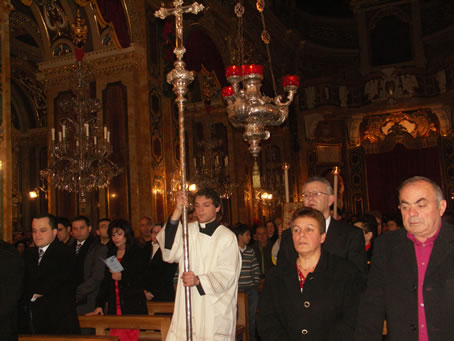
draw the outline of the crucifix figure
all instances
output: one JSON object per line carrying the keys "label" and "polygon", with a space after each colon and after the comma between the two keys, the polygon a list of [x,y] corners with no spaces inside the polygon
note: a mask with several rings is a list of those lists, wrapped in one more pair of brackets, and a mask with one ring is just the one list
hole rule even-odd
{"label": "crucifix figure", "polygon": [[[153,14],[164,20],[167,16],[175,15],[176,41],[176,46],[174,50],[177,59],[174,63],[174,68],[167,74],[167,82],[173,85],[173,90],[177,97],[175,100],[178,106],[179,128],[179,144],[180,156],[181,178],[181,189],[186,196],[186,178],[184,124],[184,104],[186,100],[185,96],[188,90],[188,86],[194,79],[195,73],[185,69],[185,64],[182,59],[185,52],[183,41],[183,13],[190,13],[196,14],[203,10],[204,6],[195,2],[191,5],[187,6],[183,6],[183,0],[173,0],[174,8],[161,8]],[[187,222],[187,206],[183,207],[183,242],[184,264],[184,271],[189,272],[189,262],[188,223]],[[192,341],[192,321],[191,302],[190,287],[185,287],[185,302],[186,324],[186,339]]]}

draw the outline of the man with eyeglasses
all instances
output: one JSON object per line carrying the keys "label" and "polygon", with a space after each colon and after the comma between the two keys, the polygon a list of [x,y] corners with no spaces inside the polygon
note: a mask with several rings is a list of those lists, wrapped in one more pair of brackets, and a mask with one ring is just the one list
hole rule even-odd
{"label": "man with eyeglasses", "polygon": [[389,341],[403,341],[454,340],[454,226],[441,221],[447,205],[440,187],[430,179],[418,176],[405,180],[399,190],[399,205],[405,229],[388,232],[378,239],[375,245],[371,269],[369,274],[368,285],[360,304],[355,340],[360,341],[382,340],[383,321],[386,317]]}
{"label": "man with eyeglasses", "polygon": [[[334,196],[332,186],[326,179],[319,177],[310,177],[303,186],[303,200],[304,206],[315,208],[321,212],[325,218],[326,222],[326,238],[322,248],[332,254],[348,260],[358,267],[365,275],[367,272],[367,259],[364,247],[365,243],[363,235],[361,231],[353,226],[341,221],[337,221],[330,216],[330,207],[334,201]],[[296,252],[292,240],[290,229],[286,229],[282,234],[282,239],[280,249],[278,255],[278,265],[285,263],[296,258]]]}

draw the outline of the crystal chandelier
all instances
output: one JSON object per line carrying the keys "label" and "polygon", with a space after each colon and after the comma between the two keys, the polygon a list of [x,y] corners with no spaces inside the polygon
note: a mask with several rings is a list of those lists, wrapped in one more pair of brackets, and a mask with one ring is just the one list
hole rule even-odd
{"label": "crystal chandelier", "polygon": [[[280,95],[273,98],[263,95],[260,90],[262,85],[263,75],[263,66],[254,64],[247,65],[243,64],[243,47],[244,43],[242,35],[242,16],[244,12],[244,7],[239,1],[235,8],[235,12],[239,21],[238,29],[239,33],[239,52],[241,61],[241,65],[234,65],[226,67],[226,77],[231,86],[223,87],[222,94],[227,103],[227,109],[229,120],[235,128],[244,128],[243,139],[249,143],[249,149],[254,159],[254,164],[252,172],[253,182],[253,188],[260,188],[260,173],[257,161],[258,156],[261,150],[260,141],[267,140],[270,136],[270,132],[266,130],[266,126],[279,126],[285,121],[288,115],[288,107],[292,102],[295,94],[299,86],[299,77],[294,75],[284,76],[282,83],[284,90],[288,93],[285,102]],[[273,83],[274,92],[276,95],[276,88],[271,63],[271,56],[269,48],[270,36],[266,29],[263,14],[265,4],[264,0],[257,0],[257,8],[261,15],[263,28],[262,37],[267,49],[268,61],[270,66]]]}
{"label": "crystal chandelier", "polygon": [[84,46],[86,41],[87,27],[77,10],[76,24],[72,24],[73,39],[77,61],[71,70],[71,83],[73,96],[69,99],[63,101],[59,104],[62,112],[66,114],[64,118],[60,120],[58,129],[52,128],[51,133],[50,155],[51,159],[49,168],[40,171],[41,179],[46,179],[58,189],[71,192],[79,193],[79,201],[83,208],[86,201],[86,193],[94,191],[108,186],[112,178],[120,173],[121,169],[108,158],[112,153],[111,138],[109,128],[98,124],[96,113],[101,109],[101,104],[98,99],[90,97],[89,90],[90,84],[94,79],[87,64],[83,63]]}
{"label": "crystal chandelier", "polygon": [[227,199],[232,196],[234,188],[238,186],[231,180],[229,169],[229,161],[227,153],[223,150],[224,142],[222,139],[216,139],[215,137],[214,126],[211,126],[212,132],[208,140],[204,140],[198,143],[198,153],[194,155],[194,163],[195,175],[190,178],[190,183],[196,186],[194,190],[207,187],[214,189],[221,197]]}

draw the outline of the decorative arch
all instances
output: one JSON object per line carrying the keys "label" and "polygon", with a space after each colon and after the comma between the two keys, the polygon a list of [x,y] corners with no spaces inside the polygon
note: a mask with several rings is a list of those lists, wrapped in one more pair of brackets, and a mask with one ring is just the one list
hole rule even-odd
{"label": "decorative arch", "polygon": [[203,65],[208,71],[214,71],[221,84],[227,84],[224,72],[225,68],[222,56],[216,44],[207,31],[201,25],[193,25],[186,36],[185,41],[185,45],[187,52],[185,55],[186,68],[189,70],[200,71]]}

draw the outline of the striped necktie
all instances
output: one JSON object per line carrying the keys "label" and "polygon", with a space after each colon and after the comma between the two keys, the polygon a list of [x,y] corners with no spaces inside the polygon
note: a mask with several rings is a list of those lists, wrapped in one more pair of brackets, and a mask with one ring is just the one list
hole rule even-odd
{"label": "striped necktie", "polygon": [[38,258],[38,265],[40,265],[40,263],[44,254],[44,250],[40,248],[39,247]]}
{"label": "striped necktie", "polygon": [[76,255],[78,255],[79,252],[82,245],[82,243],[78,242],[77,243],[76,248],[75,253],[76,251]]}

